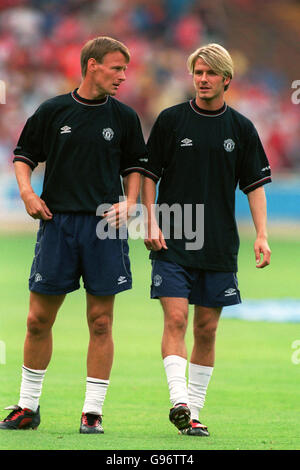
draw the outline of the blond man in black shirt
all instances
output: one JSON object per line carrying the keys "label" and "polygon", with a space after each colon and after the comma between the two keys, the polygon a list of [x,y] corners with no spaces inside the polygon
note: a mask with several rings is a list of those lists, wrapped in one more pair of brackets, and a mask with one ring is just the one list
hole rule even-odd
{"label": "blond man in black shirt", "polygon": [[[199,413],[204,404],[206,392],[214,368],[216,331],[223,307],[241,302],[236,275],[239,240],[235,218],[235,192],[237,185],[247,195],[257,235],[254,247],[257,268],[263,268],[270,263],[270,251],[267,240],[266,219],[266,200],[263,185],[271,181],[270,167],[255,127],[248,119],[227,105],[223,97],[233,77],[233,63],[229,52],[217,44],[210,44],[196,50],[188,59],[188,70],[192,74],[196,98],[162,111],[153,126],[148,143],[150,172],[142,181],[142,200],[147,209],[145,246],[151,251],[152,267],[151,298],[159,298],[164,312],[164,330],[162,340],[162,355],[167,378],[172,406],[169,416],[170,420],[184,435],[209,436],[208,428],[199,421]],[[185,342],[189,303],[194,305],[194,344],[189,363],[189,380],[186,384],[187,352]],[[156,184],[159,180],[157,204],[157,218],[154,209]],[[165,206],[173,209],[173,215],[166,211]],[[167,228],[168,238],[165,237],[163,226]],[[191,235],[196,239],[191,243]]]}

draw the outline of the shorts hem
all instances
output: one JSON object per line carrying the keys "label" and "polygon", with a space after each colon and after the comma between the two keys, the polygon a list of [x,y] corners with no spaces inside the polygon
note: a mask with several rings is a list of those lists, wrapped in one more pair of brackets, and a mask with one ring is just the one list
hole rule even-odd
{"label": "shorts hem", "polygon": [[203,303],[192,301],[193,300],[189,301],[189,304],[197,306],[200,306],[210,308],[220,308],[227,307],[240,304],[243,302],[240,300],[235,302],[229,303],[224,304],[224,303],[212,304],[201,302]]}
{"label": "shorts hem", "polygon": [[189,299],[188,298],[188,296],[175,294],[169,294],[155,295],[151,295],[153,294],[150,295],[151,299],[158,299],[162,297],[179,298]]}
{"label": "shorts hem", "polygon": [[175,294],[171,294],[153,295],[151,293],[151,299],[158,299],[162,297],[179,298],[183,298],[188,300],[189,305],[201,306],[209,308],[217,308],[224,307],[241,304],[242,303],[241,299],[234,301],[230,303],[219,303],[213,304],[206,302],[199,302],[189,298],[188,296]]}
{"label": "shorts hem", "polygon": [[92,291],[92,290],[85,287],[86,292],[94,296],[104,296],[115,295],[119,293],[123,292],[127,290],[131,290],[132,288],[132,284],[130,284],[125,287],[119,289],[115,289],[107,291],[100,291],[102,292],[96,291]]}
{"label": "shorts hem", "polygon": [[80,289],[80,286],[70,288],[53,290],[42,289],[44,288],[29,287],[29,289],[32,293],[33,292],[46,295],[62,295],[70,293],[79,289]]}

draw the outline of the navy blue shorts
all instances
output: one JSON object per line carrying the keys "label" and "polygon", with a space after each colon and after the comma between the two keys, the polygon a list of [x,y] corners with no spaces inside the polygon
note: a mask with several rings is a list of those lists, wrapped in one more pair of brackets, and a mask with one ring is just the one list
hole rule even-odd
{"label": "navy blue shorts", "polygon": [[236,273],[211,271],[184,267],[178,264],[171,262],[156,260],[152,260],[152,273],[151,298],[168,297],[187,298],[190,304],[208,307],[222,307],[241,303],[241,300]]}
{"label": "navy blue shorts", "polygon": [[82,277],[84,287],[89,294],[100,296],[112,295],[131,288],[132,282],[130,267],[128,243],[126,239],[98,239],[95,228],[101,219],[95,215],[89,214],[54,214],[53,219],[47,221],[41,220],[35,248],[35,256],[32,264],[29,282],[29,290],[43,294],[62,295],[80,288],[80,278]]}

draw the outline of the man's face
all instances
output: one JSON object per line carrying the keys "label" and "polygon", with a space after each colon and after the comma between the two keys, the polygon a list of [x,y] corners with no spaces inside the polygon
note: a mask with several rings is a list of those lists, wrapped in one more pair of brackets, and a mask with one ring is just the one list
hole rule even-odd
{"label": "man's face", "polygon": [[207,101],[211,101],[215,99],[219,99],[223,98],[224,90],[224,86],[230,82],[230,77],[224,79],[224,77],[215,73],[210,67],[202,58],[198,58],[195,64],[193,76],[194,87],[195,87],[197,96],[199,100]]}
{"label": "man's face", "polygon": [[102,95],[115,95],[121,83],[126,79],[125,72],[127,65],[127,61],[124,55],[120,51],[107,53],[104,57],[101,63],[96,62],[95,59],[89,59],[90,63],[89,69],[92,73],[91,75],[94,84],[97,88],[99,92],[99,96]]}

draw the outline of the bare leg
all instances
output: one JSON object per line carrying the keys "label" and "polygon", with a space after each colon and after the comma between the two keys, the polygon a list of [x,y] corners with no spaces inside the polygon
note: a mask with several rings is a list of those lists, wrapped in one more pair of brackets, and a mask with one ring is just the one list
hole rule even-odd
{"label": "bare leg", "polygon": [[113,361],[114,347],[112,335],[113,312],[114,296],[94,296],[88,293],[87,294],[87,319],[89,328],[90,336],[87,359],[87,376],[97,378],[108,380],[110,375]]}
{"label": "bare leg", "polygon": [[172,423],[179,429],[186,427],[190,420],[190,412],[186,405],[188,402],[188,395],[186,379],[187,352],[185,342],[185,336],[188,320],[188,300],[183,298],[176,298],[162,297],[160,299],[164,312],[164,329],[162,341],[162,356],[169,389],[170,399],[173,407],[170,411],[169,417]]}
{"label": "bare leg", "polygon": [[[64,299],[65,295],[57,296],[46,295],[30,292],[30,305],[27,323],[27,331],[24,346],[24,366],[22,369],[22,377],[20,393],[20,399],[18,405],[22,408],[26,408],[35,412],[38,408],[39,399],[41,394],[44,376],[52,354],[52,327],[56,317],[58,310]],[[36,415],[36,420],[35,427],[39,426],[39,419]]]}
{"label": "bare leg", "polygon": [[213,367],[215,359],[215,348],[216,332],[222,308],[211,308],[200,306],[195,306],[194,323],[194,344],[190,363]]}
{"label": "bare leg", "polygon": [[52,327],[56,318],[57,313],[64,300],[65,295],[56,296],[39,294],[40,293],[30,292],[30,302],[29,313],[27,321],[27,331],[24,346],[24,365],[29,368],[33,369],[44,370],[46,369],[50,361],[52,353]]}
{"label": "bare leg", "polygon": [[164,314],[164,328],[162,340],[162,357],[164,358],[170,355],[176,355],[187,359],[187,352],[185,342],[185,336],[188,320],[188,300],[183,298],[176,298],[162,297],[160,299]]}

